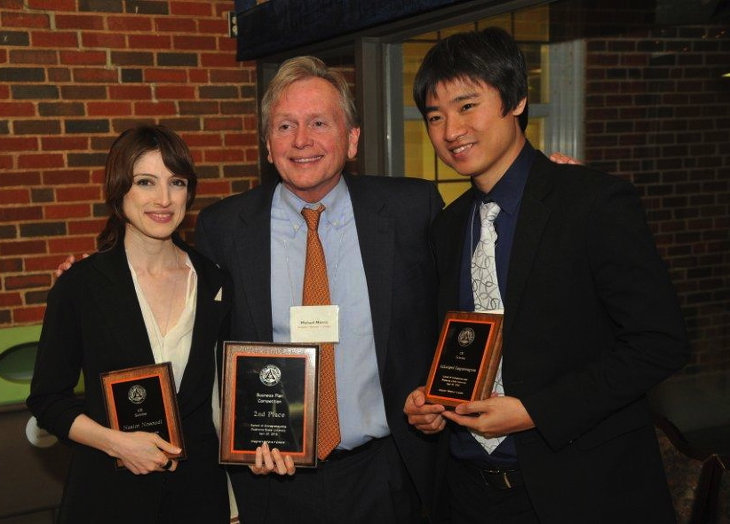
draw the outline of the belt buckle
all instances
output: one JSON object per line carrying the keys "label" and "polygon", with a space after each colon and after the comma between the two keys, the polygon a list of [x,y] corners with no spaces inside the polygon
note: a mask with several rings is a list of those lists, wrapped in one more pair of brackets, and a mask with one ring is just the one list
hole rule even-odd
{"label": "belt buckle", "polygon": [[[485,483],[494,488],[502,490],[509,489],[513,487],[508,477],[508,471],[490,470],[481,470],[480,473]],[[500,482],[496,482],[498,478]]]}

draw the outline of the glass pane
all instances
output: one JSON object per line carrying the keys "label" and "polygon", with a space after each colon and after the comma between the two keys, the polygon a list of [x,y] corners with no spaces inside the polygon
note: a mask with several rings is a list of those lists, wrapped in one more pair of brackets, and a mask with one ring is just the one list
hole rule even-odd
{"label": "glass pane", "polygon": [[542,80],[543,70],[546,71],[547,67],[543,69],[542,58],[542,45],[538,44],[526,44],[522,43],[520,48],[525,57],[528,75],[528,100],[532,103],[541,103],[545,101],[542,98]]}
{"label": "glass pane", "polygon": [[525,132],[527,138],[534,147],[544,151],[544,118],[530,117]]}
{"label": "glass pane", "polygon": [[424,123],[420,120],[416,120],[406,121],[404,126],[405,142],[405,175],[432,180],[436,179],[434,150],[426,133]]}
{"label": "glass pane", "polygon": [[435,41],[429,42],[407,42],[402,45],[403,61],[403,102],[405,107],[415,107],[412,92],[414,78],[421,63],[423,58],[430,48],[434,45]]}
{"label": "glass pane", "polygon": [[[454,180],[463,179],[464,177],[448,166],[439,159],[437,157],[437,178],[439,181],[450,180]],[[436,156],[434,152],[434,156]]]}
{"label": "glass pane", "polygon": [[470,181],[464,181],[462,182],[451,182],[438,184],[438,189],[446,205],[450,204],[454,200],[470,188]]}
{"label": "glass pane", "polygon": [[513,36],[518,41],[531,42],[542,42],[549,41],[550,36],[549,31],[549,26],[550,22],[549,15],[550,9],[548,5],[541,6],[517,11],[513,13],[514,27]]}
{"label": "glass pane", "polygon": [[440,37],[442,39],[447,37],[452,34],[463,32],[472,31],[476,29],[476,24],[472,22],[472,23],[463,24],[455,26],[450,27],[439,31]]}
{"label": "glass pane", "polygon": [[488,27],[498,27],[508,32],[512,33],[512,13],[505,13],[503,14],[483,19],[477,22],[477,28],[481,30]]}

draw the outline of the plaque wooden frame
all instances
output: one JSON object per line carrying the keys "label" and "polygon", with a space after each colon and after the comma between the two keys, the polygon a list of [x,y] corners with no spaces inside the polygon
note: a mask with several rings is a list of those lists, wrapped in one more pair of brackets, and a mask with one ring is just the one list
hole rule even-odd
{"label": "plaque wooden frame", "polygon": [[[465,402],[488,398],[492,393],[495,379],[501,358],[503,313],[485,313],[449,311],[445,317],[425,388],[427,402],[453,407]],[[461,368],[456,359],[460,358],[456,353],[469,338],[469,330],[471,330],[472,343],[477,345],[473,349],[481,352],[464,359],[472,359],[472,364]],[[474,331],[482,332],[481,336],[474,337]]]}
{"label": "plaque wooden frame", "polygon": [[[182,450],[178,455],[167,454],[170,459],[183,460],[187,457],[182,429],[172,368],[170,361],[156,364],[140,366],[102,373],[100,375],[103,392],[110,428],[119,431],[145,431],[144,428],[125,429],[123,424],[120,424],[119,408],[114,395],[114,385],[126,383],[132,383],[153,378],[157,378],[159,382],[163,412],[164,425],[168,435],[168,441]],[[116,459],[117,468],[124,468],[121,459]]]}
{"label": "plaque wooden frame", "polygon": [[[253,464],[255,460],[255,448],[266,440],[272,448],[277,447],[283,455],[290,455],[296,467],[317,467],[317,418],[319,345],[307,343],[269,343],[225,341],[224,346],[222,392],[222,409],[221,440],[219,462],[226,464]],[[285,419],[301,418],[301,423],[291,430],[301,434],[299,451],[290,451],[276,445],[275,440],[269,441],[262,437],[245,441],[243,445],[237,442],[236,432],[246,425],[250,428],[253,420],[237,421],[237,400],[240,394],[248,394],[242,390],[248,382],[240,376],[241,370],[240,364],[249,372],[256,369],[246,367],[248,362],[253,362],[265,369],[269,361],[282,361],[279,359],[300,359],[303,366],[299,376],[295,376],[293,380],[301,380],[302,400],[300,409],[295,417],[288,411]],[[260,371],[258,378],[262,381],[263,387],[256,384],[263,392],[269,384],[265,384]],[[249,360],[239,362],[242,357]],[[265,435],[263,429],[258,436]]]}

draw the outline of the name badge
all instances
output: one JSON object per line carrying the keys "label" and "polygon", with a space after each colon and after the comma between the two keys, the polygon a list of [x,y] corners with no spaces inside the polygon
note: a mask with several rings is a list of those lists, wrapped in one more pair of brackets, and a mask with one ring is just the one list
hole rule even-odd
{"label": "name badge", "polygon": [[322,305],[318,306],[294,306],[290,307],[290,330],[291,342],[304,342],[335,343],[339,343],[339,306],[335,305]]}

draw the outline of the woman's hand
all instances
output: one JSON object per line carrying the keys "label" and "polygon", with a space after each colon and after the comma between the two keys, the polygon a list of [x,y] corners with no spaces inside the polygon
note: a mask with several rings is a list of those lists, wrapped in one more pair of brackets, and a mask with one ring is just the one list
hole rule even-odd
{"label": "woman's hand", "polygon": [[154,471],[175,471],[178,462],[168,457],[179,455],[182,450],[178,447],[166,441],[156,434],[147,432],[124,432],[104,427],[83,413],[75,418],[68,435],[71,440],[97,449],[104,452],[112,457],[119,459],[125,467],[135,474],[147,474]]}
{"label": "woman's hand", "polygon": [[158,434],[145,432],[127,432],[115,431],[116,435],[112,439],[112,449],[109,454],[114,457],[119,459],[125,467],[135,474],[147,474],[154,471],[175,471],[178,462],[168,457],[180,454],[181,449],[164,440]]}

